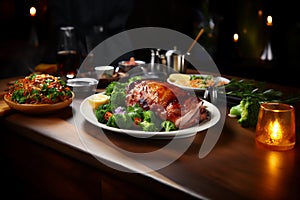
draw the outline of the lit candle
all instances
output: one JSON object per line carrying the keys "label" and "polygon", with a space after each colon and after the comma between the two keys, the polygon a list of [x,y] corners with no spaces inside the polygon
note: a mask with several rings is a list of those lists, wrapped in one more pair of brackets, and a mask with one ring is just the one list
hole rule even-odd
{"label": "lit candle", "polygon": [[273,122],[270,122],[269,127],[269,133],[270,139],[270,143],[277,144],[281,141],[282,137],[282,132],[281,127],[277,119]]}
{"label": "lit candle", "polygon": [[267,24],[266,22],[267,26],[272,26],[273,25],[272,22],[272,16],[267,16]]}
{"label": "lit candle", "polygon": [[37,12],[36,8],[32,6],[29,11],[30,13],[32,26],[31,24],[31,30],[29,42],[35,46],[35,47],[39,46],[39,43],[37,34],[35,24],[35,17]]}
{"label": "lit candle", "polygon": [[30,10],[30,16],[35,17],[36,13],[36,8],[35,7],[31,7]]}
{"label": "lit candle", "polygon": [[262,17],[263,13],[264,12],[260,9],[259,11],[258,9],[258,16],[261,17]]}
{"label": "lit candle", "polygon": [[239,36],[236,32],[233,36],[233,40],[234,42],[238,42],[239,38]]}
{"label": "lit candle", "polygon": [[258,144],[272,150],[288,150],[293,148],[295,144],[296,140],[295,119],[295,112],[293,106],[281,103],[262,103],[260,107],[256,129],[256,140]]}

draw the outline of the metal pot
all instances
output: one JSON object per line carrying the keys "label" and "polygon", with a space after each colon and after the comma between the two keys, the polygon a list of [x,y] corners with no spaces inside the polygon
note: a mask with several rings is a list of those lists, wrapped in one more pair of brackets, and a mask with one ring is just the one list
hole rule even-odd
{"label": "metal pot", "polygon": [[168,50],[165,55],[166,59],[166,65],[172,68],[176,71],[182,73],[186,73],[187,63],[185,61],[185,55],[183,54],[178,50],[177,51],[176,45],[173,50]]}

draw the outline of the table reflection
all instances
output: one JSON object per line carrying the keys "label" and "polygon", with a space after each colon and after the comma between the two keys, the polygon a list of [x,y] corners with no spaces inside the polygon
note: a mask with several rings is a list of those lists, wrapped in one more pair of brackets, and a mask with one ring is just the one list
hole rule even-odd
{"label": "table reflection", "polygon": [[287,152],[268,151],[265,156],[265,169],[264,167],[265,172],[262,174],[265,175],[261,177],[262,185],[264,185],[265,186],[263,190],[258,191],[258,193],[262,193],[260,195],[272,197],[271,199],[277,199],[284,198],[286,194],[284,193],[287,192],[283,190],[283,185],[289,185],[291,184],[287,181],[290,180],[286,177],[293,176],[292,172],[294,168],[295,158],[294,152],[291,151]]}

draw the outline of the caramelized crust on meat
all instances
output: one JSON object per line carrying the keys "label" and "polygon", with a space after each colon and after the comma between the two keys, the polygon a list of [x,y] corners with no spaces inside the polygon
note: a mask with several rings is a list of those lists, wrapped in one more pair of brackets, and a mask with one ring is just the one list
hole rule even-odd
{"label": "caramelized crust on meat", "polygon": [[[131,83],[128,87],[126,93],[126,102],[127,106],[132,106],[138,104],[145,110],[152,110],[163,119],[172,121],[178,127],[181,120],[183,116],[190,117],[189,123],[185,125],[188,126],[200,122],[207,119],[207,113],[206,108],[202,106],[202,100],[193,94],[171,84],[164,82],[149,80],[142,80]],[[199,107],[196,114],[191,115],[191,111],[195,110],[198,106]],[[185,116],[189,114],[192,116]],[[198,104],[201,104],[200,108]]]}

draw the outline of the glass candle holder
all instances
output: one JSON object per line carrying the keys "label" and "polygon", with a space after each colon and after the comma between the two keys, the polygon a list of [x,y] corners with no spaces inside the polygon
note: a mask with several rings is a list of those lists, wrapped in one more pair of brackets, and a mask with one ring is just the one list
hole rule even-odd
{"label": "glass candle holder", "polygon": [[293,106],[281,103],[262,103],[260,107],[256,129],[256,142],[261,145],[271,150],[278,150],[280,151],[294,149],[296,138],[295,111]]}

